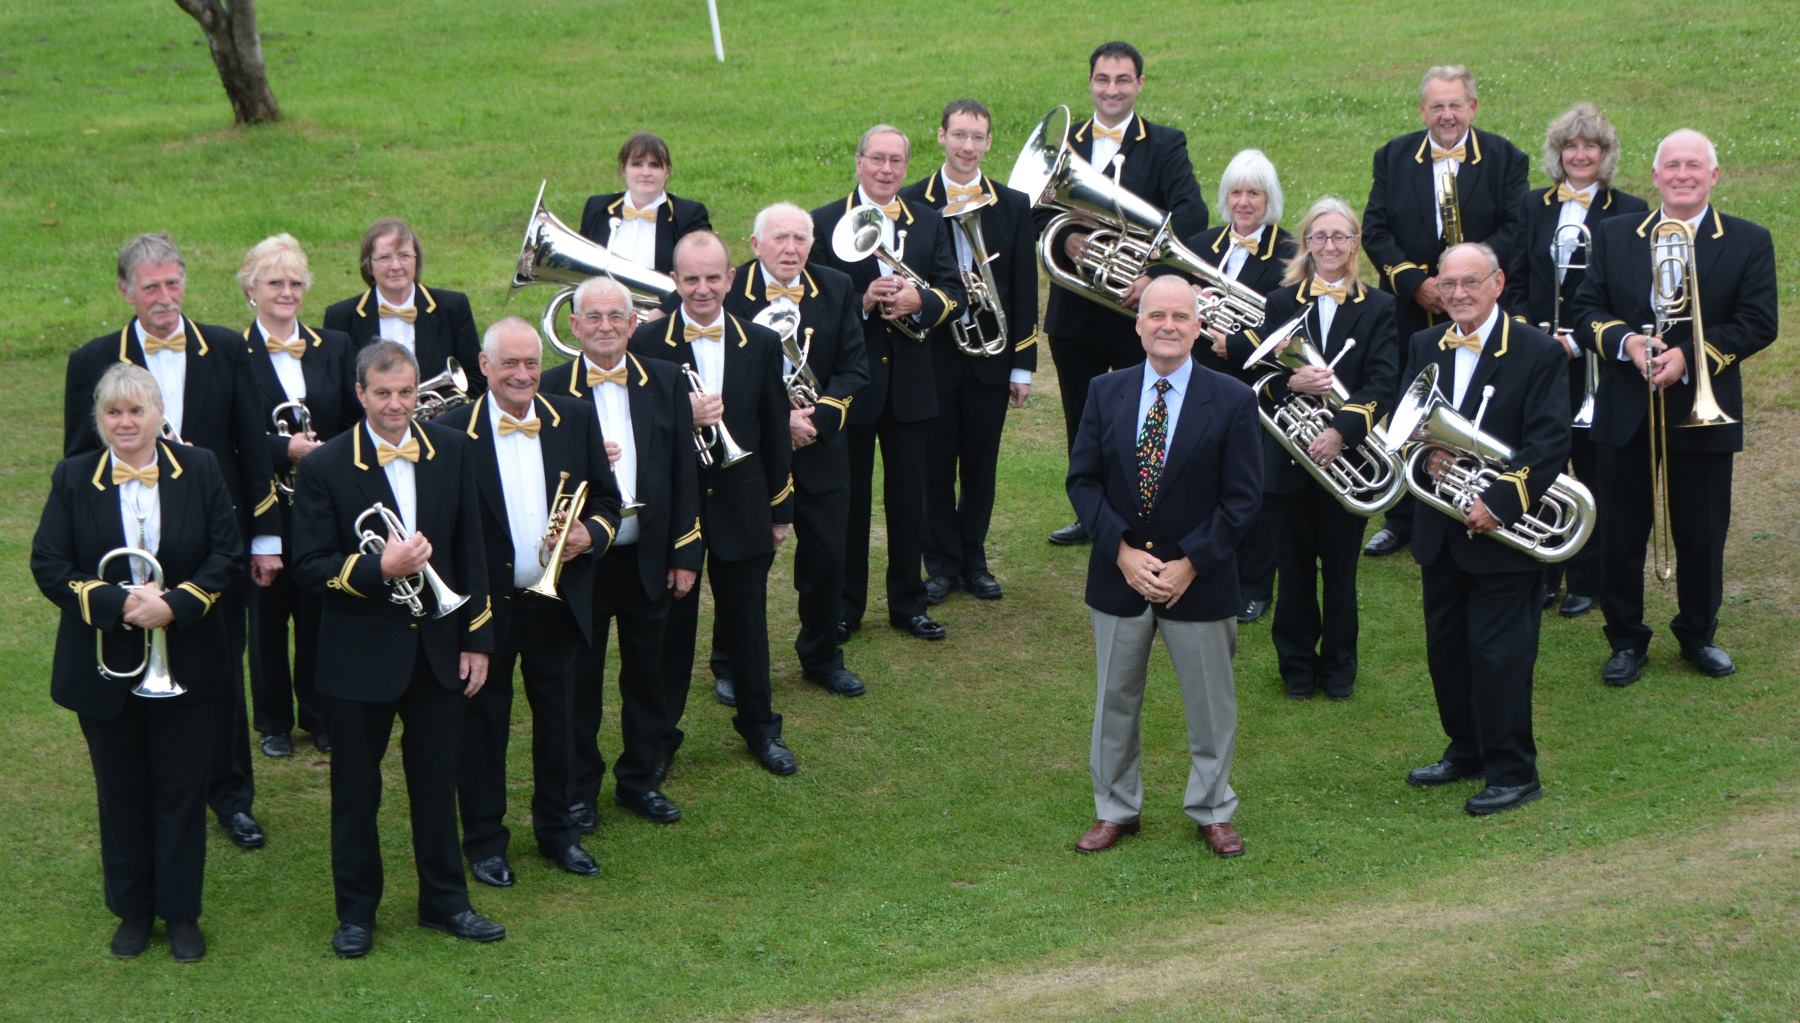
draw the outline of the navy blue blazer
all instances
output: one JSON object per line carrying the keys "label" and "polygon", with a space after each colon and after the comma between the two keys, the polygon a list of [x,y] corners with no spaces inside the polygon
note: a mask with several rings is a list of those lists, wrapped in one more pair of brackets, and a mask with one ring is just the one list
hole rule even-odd
{"label": "navy blue blazer", "polygon": [[1166,561],[1189,558],[1198,576],[1174,607],[1154,606],[1157,617],[1183,621],[1212,621],[1234,616],[1241,608],[1235,552],[1261,504],[1263,447],[1255,400],[1248,385],[1195,364],[1167,454],[1156,498],[1148,516],[1138,509],[1137,414],[1146,369],[1140,364],[1094,378],[1070,456],[1067,492],[1081,522],[1093,538],[1085,600],[1096,611],[1123,617],[1140,615],[1149,603],[1128,585],[1115,561],[1121,541]]}

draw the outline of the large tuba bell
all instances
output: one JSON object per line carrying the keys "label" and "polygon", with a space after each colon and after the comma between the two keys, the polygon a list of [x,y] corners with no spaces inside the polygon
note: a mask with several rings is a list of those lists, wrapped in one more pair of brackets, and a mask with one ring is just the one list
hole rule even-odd
{"label": "large tuba bell", "polygon": [[[1008,330],[1002,301],[990,264],[1000,254],[987,251],[980,221],[979,211],[998,202],[994,195],[985,193],[979,196],[946,205],[941,212],[942,217],[963,233],[969,244],[972,266],[960,272],[967,300],[967,323],[960,316],[952,324],[952,337],[959,350],[971,356],[994,356],[1006,352],[1008,344]],[[990,337],[979,318],[984,311],[992,315],[995,328]]]}
{"label": "large tuba bell", "polygon": [[[1074,152],[1067,142],[1069,110],[1059,105],[1045,117],[1026,142],[1007,183],[1032,199],[1033,206],[1061,211],[1043,228],[1038,245],[1040,260],[1054,283],[1126,315],[1135,316],[1137,312],[1122,303],[1135,281],[1153,266],[1168,266],[1201,281],[1199,312],[1209,326],[1234,334],[1263,322],[1264,299],[1260,294],[1225,276],[1172,235],[1171,216],[1118,184],[1123,159],[1115,156],[1110,179]],[[1088,232],[1085,249],[1075,267],[1067,267],[1057,238],[1069,227]]]}
{"label": "large tuba bell", "polygon": [[[899,230],[897,241],[894,225],[879,206],[865,204],[849,209],[833,229],[832,246],[834,255],[844,263],[856,263],[873,256],[922,293],[931,290],[930,283],[904,263],[906,230]],[[922,329],[910,322],[908,316],[887,321],[914,341],[925,341],[930,329]]]}
{"label": "large tuba bell", "polygon": [[[1438,386],[1438,366],[1428,364],[1403,393],[1390,418],[1387,445],[1391,453],[1410,443],[1413,447],[1406,459],[1404,477],[1407,489],[1421,501],[1460,522],[1466,521],[1466,512],[1504,470],[1514,453],[1507,444],[1479,430],[1492,387],[1484,389],[1482,404],[1473,423],[1458,414]],[[1554,564],[1575,555],[1591,536],[1597,519],[1594,498],[1586,486],[1567,474],[1560,474],[1536,504],[1511,525],[1502,525],[1487,535],[1537,560]],[[1425,472],[1429,452],[1442,449],[1454,459],[1435,480]]]}
{"label": "large tuba bell", "polygon": [[454,357],[446,357],[444,371],[419,384],[416,391],[417,399],[413,419],[418,422],[425,422],[469,402],[467,375]]}
{"label": "large tuba bell", "polygon": [[1372,428],[1357,447],[1343,450],[1325,466],[1315,463],[1308,450],[1315,439],[1329,427],[1334,416],[1350,397],[1343,385],[1334,380],[1331,391],[1318,397],[1290,390],[1278,400],[1271,395],[1271,383],[1305,366],[1320,366],[1330,369],[1357,343],[1350,338],[1330,362],[1304,335],[1308,304],[1292,319],[1273,332],[1250,356],[1243,368],[1270,371],[1255,383],[1260,421],[1295,462],[1308,473],[1350,513],[1367,517],[1387,510],[1399,501],[1406,487],[1399,460],[1385,448],[1386,436],[1378,426]]}
{"label": "large tuba bell", "polygon": [[[98,634],[96,644],[97,671],[102,677],[114,680],[127,680],[142,674],[142,679],[131,691],[131,695],[153,699],[178,697],[187,691],[175,681],[170,673],[164,628],[145,630],[144,657],[141,663],[129,670],[117,671],[109,667],[104,656],[104,631]],[[139,548],[121,547],[110,551],[100,558],[95,575],[104,578],[106,568],[113,560],[121,558],[144,562],[147,580],[160,588],[164,585],[164,573],[159,561],[148,551]],[[136,589],[137,585],[125,584],[126,590]]]}
{"label": "large tuba bell", "polygon": [[640,323],[648,311],[659,308],[664,300],[676,293],[673,278],[640,265],[581,235],[544,208],[542,198],[548,180],[540,185],[511,282],[512,290],[539,283],[561,285],[547,306],[539,325],[544,335],[555,348],[571,359],[581,355],[580,348],[563,341],[556,331],[555,320],[559,306],[572,299],[576,286],[595,276],[610,276],[626,288],[639,310]]}
{"label": "large tuba bell", "polygon": [[[451,590],[430,564],[426,563],[420,572],[388,580],[391,602],[407,607],[413,617],[425,617],[422,594],[428,586],[432,592],[436,608],[432,613],[433,619],[441,619],[452,613],[469,600],[468,596]],[[359,537],[358,551],[379,561],[387,542],[385,533],[364,527],[364,522],[373,516],[401,543],[412,536],[398,515],[378,501],[358,516],[352,527]]]}
{"label": "large tuba bell", "polygon": [[805,328],[802,336],[801,317],[795,309],[784,306],[779,307],[771,305],[764,308],[754,316],[752,322],[776,332],[784,356],[794,369],[783,374],[783,381],[793,409],[805,409],[816,405],[820,389],[819,381],[808,365],[813,328]]}

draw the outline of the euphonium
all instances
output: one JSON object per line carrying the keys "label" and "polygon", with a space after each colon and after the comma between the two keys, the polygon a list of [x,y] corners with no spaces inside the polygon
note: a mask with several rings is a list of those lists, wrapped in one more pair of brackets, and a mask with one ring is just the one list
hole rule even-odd
{"label": "euphonium", "polygon": [[776,332],[784,356],[794,369],[783,374],[783,381],[793,409],[805,409],[816,405],[820,389],[819,381],[808,365],[813,328],[806,328],[802,337],[799,312],[791,308],[770,305],[754,315],[752,322]]}
{"label": "euphonium", "polygon": [[[930,283],[904,263],[905,229],[899,230],[897,241],[894,225],[877,205],[865,204],[851,208],[839,221],[833,230],[832,249],[837,258],[846,263],[859,262],[872,256],[886,265],[921,293],[931,290]],[[922,329],[911,322],[908,316],[886,321],[914,341],[925,341],[930,329]]]}
{"label": "euphonium", "polygon": [[[752,453],[738,445],[721,417],[719,422],[710,426],[693,428],[693,440],[700,464],[704,467],[728,468],[749,458]],[[707,394],[705,387],[698,373],[690,363],[682,362],[677,365],[686,378],[692,392],[696,394]]]}
{"label": "euphonium", "polygon": [[[1403,393],[1390,418],[1387,444],[1390,454],[1409,444],[1413,447],[1405,462],[1404,479],[1408,490],[1421,501],[1460,522],[1466,522],[1467,510],[1505,470],[1514,453],[1507,444],[1479,430],[1493,388],[1484,388],[1482,403],[1473,423],[1460,416],[1438,387],[1438,366],[1428,364]],[[1536,504],[1511,525],[1504,524],[1486,535],[1539,561],[1554,563],[1569,559],[1587,542],[1595,526],[1596,507],[1592,494],[1581,482],[1566,474],[1560,474]],[[1443,450],[1454,458],[1435,480],[1425,470],[1431,451]]]}
{"label": "euphonium", "polygon": [[[1561,341],[1563,326],[1560,319],[1564,276],[1571,270],[1586,270],[1588,266],[1586,254],[1591,244],[1591,231],[1584,223],[1571,223],[1558,226],[1553,238],[1555,258],[1553,270],[1553,313],[1551,322],[1538,324],[1540,329]],[[1599,377],[1599,356],[1591,350],[1584,353],[1584,390],[1582,400],[1572,419],[1571,427],[1585,429],[1592,428]]]}
{"label": "euphonium", "polygon": [[564,493],[570,473],[562,470],[557,488],[549,506],[546,531],[539,545],[539,563],[543,570],[538,580],[526,588],[529,592],[552,599],[562,599],[557,592],[557,584],[563,564],[563,554],[572,525],[579,520],[587,499],[588,483],[584,480],[570,493]]}
{"label": "euphonium", "polygon": [[[310,438],[314,437],[309,409],[304,403],[297,401],[288,401],[276,405],[271,412],[271,420],[276,436],[293,437],[297,429],[298,434]],[[295,469],[291,468],[278,476],[276,482],[277,491],[286,503],[291,504],[294,498]],[[294,424],[291,428],[286,413],[291,413]]]}
{"label": "euphonium", "polygon": [[542,198],[547,182],[541,183],[511,282],[512,290],[539,283],[562,285],[548,303],[539,326],[553,347],[573,360],[582,350],[562,340],[556,332],[556,314],[561,304],[572,300],[576,286],[595,276],[610,276],[626,288],[638,310],[638,323],[644,322],[649,311],[659,308],[664,300],[675,294],[674,279],[619,255],[579,234],[544,208]]}
{"label": "euphonium", "polygon": [[[414,617],[423,617],[425,613],[421,596],[424,589],[429,586],[437,606],[431,617],[440,619],[452,613],[468,601],[469,597],[451,590],[428,562],[420,572],[388,580],[391,602],[407,607]],[[364,522],[372,516],[378,519],[398,541],[405,542],[411,535],[398,515],[378,502],[358,516],[352,527],[359,535],[359,552],[379,560],[386,545],[385,535],[364,527]]]}
{"label": "euphonium", "polygon": [[1405,487],[1399,460],[1385,448],[1385,434],[1375,425],[1357,447],[1343,450],[1323,467],[1313,460],[1308,450],[1315,439],[1329,427],[1335,414],[1349,398],[1348,391],[1334,379],[1329,393],[1317,397],[1290,390],[1278,401],[1269,393],[1272,382],[1308,365],[1331,369],[1357,342],[1348,338],[1336,357],[1328,361],[1304,335],[1308,303],[1296,316],[1273,332],[1250,356],[1243,368],[1270,370],[1256,382],[1259,417],[1263,425],[1296,463],[1309,474],[1348,511],[1364,517],[1385,511],[1398,502]]}
{"label": "euphonium", "polygon": [[418,422],[425,422],[469,402],[467,375],[454,357],[446,357],[444,370],[435,376],[419,384],[416,391],[417,403],[412,418]]}
{"label": "euphonium", "polygon": [[[972,267],[960,271],[967,301],[967,323],[961,316],[954,320],[951,329],[953,339],[960,351],[972,356],[992,356],[1004,353],[1007,348],[1008,330],[1002,301],[990,265],[999,254],[987,252],[978,211],[997,202],[993,195],[985,193],[979,196],[946,205],[941,212],[944,219],[963,233],[970,247]],[[993,336],[988,336],[979,317],[984,310],[993,316],[995,327]]]}
{"label": "euphonium", "polygon": [[[96,643],[97,670],[102,677],[114,680],[127,680],[142,673],[142,679],[131,691],[131,695],[154,699],[181,696],[187,691],[175,681],[170,673],[164,628],[145,629],[144,660],[128,671],[115,671],[107,665],[104,652],[105,632],[98,633]],[[118,557],[145,563],[147,579],[160,589],[164,583],[164,573],[159,561],[147,550],[131,547],[121,547],[110,551],[100,558],[95,575],[103,579],[107,565]],[[136,584],[123,584],[126,590],[138,589]]]}
{"label": "euphonium", "polygon": [[[1028,139],[1009,177],[1008,185],[1032,198],[1033,207],[1061,211],[1043,228],[1038,246],[1040,260],[1054,283],[1130,317],[1137,311],[1122,303],[1135,281],[1153,266],[1169,266],[1202,282],[1198,311],[1208,325],[1233,334],[1263,323],[1264,297],[1229,277],[1188,248],[1173,233],[1170,215],[1118,184],[1122,158],[1115,157],[1111,179],[1073,152],[1067,141],[1069,110],[1061,105],[1048,114]],[[1058,238],[1069,227],[1089,233],[1082,254],[1074,267],[1066,267]]]}

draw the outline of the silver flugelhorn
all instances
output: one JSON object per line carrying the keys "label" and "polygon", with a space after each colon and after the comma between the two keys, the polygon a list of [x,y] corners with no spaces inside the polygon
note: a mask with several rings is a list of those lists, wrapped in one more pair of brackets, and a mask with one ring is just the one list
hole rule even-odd
{"label": "silver flugelhorn", "polygon": [[[281,437],[304,436],[310,439],[314,438],[310,411],[304,403],[299,401],[288,401],[279,404],[271,410],[271,422],[276,435]],[[295,468],[278,475],[276,482],[277,491],[286,503],[291,504],[294,498]],[[290,415],[293,423],[290,427]]]}
{"label": "silver flugelhorn", "polygon": [[[1553,317],[1548,323],[1540,322],[1537,327],[1561,341],[1562,328],[1561,317],[1563,283],[1566,273],[1572,270],[1586,270],[1588,266],[1586,254],[1591,244],[1591,230],[1583,223],[1570,223],[1559,226],[1553,236]],[[1570,424],[1575,428],[1587,429],[1592,427],[1599,379],[1599,355],[1587,350],[1584,360],[1584,390],[1582,400]]]}
{"label": "silver flugelhorn", "polygon": [[[994,356],[1004,353],[1008,346],[1008,328],[999,289],[990,265],[1000,254],[987,251],[980,221],[979,211],[998,202],[994,195],[984,194],[946,205],[941,212],[943,218],[955,226],[951,229],[962,232],[970,247],[972,267],[960,270],[967,303],[967,317],[954,319],[950,331],[959,350],[971,356]],[[990,338],[982,324],[980,315],[984,310],[992,315],[996,329]]]}
{"label": "silver flugelhorn", "polygon": [[1273,382],[1307,365],[1331,369],[1357,342],[1348,338],[1335,358],[1328,361],[1304,334],[1310,302],[1258,346],[1243,367],[1270,371],[1253,385],[1258,397],[1259,417],[1263,425],[1296,463],[1309,474],[1348,511],[1365,518],[1393,507],[1404,493],[1405,483],[1399,459],[1385,448],[1386,435],[1379,426],[1372,426],[1359,445],[1344,450],[1323,467],[1313,460],[1308,450],[1315,439],[1330,427],[1335,414],[1349,399],[1349,392],[1334,378],[1330,391],[1320,397],[1291,390],[1277,401],[1269,391]]}
{"label": "silver flugelhorn", "polygon": [[[469,600],[469,596],[452,591],[427,561],[422,571],[388,580],[391,602],[407,607],[414,617],[424,617],[425,613],[421,596],[426,587],[431,590],[436,608],[432,613],[432,618],[441,619],[451,614]],[[411,535],[398,515],[378,501],[358,516],[353,526],[359,537],[359,552],[379,560],[387,542],[385,534],[364,527],[365,521],[374,516],[400,543],[410,539]]]}
{"label": "silver flugelhorn", "polygon": [[417,386],[417,402],[412,418],[418,422],[424,422],[470,402],[466,373],[454,357],[446,357],[445,367],[441,372]]}
{"label": "silver flugelhorn", "polygon": [[[846,263],[857,263],[872,256],[889,267],[921,293],[931,290],[931,284],[903,262],[906,232],[903,228],[896,233],[894,224],[878,206],[866,204],[851,208],[839,221],[832,233],[832,249],[837,258]],[[930,332],[910,322],[910,317],[900,317],[887,322],[913,340],[924,341]]]}
{"label": "silver flugelhorn", "polygon": [[[749,458],[752,453],[738,445],[721,417],[719,422],[710,426],[693,428],[693,440],[700,464],[704,467],[728,468]],[[692,392],[696,394],[708,394],[697,371],[688,362],[681,362],[677,364],[686,378]]]}
{"label": "silver flugelhorn", "polygon": [[[1458,414],[1438,386],[1438,366],[1427,365],[1403,393],[1389,420],[1388,447],[1391,453],[1410,443],[1413,447],[1405,462],[1405,484],[1420,501],[1463,523],[1469,508],[1506,469],[1514,454],[1507,444],[1479,430],[1493,388],[1487,387],[1473,424]],[[1511,525],[1504,524],[1486,535],[1541,562],[1554,563],[1566,560],[1578,552],[1592,534],[1596,521],[1595,499],[1585,485],[1567,474],[1560,474],[1536,504]],[[1428,455],[1435,449],[1452,455],[1452,463],[1434,480],[1426,471]]]}
{"label": "silver flugelhorn", "polygon": [[555,320],[560,305],[572,300],[576,286],[593,277],[610,276],[626,288],[638,310],[639,324],[675,292],[674,279],[614,253],[573,230],[542,206],[546,182],[541,183],[510,284],[514,290],[533,284],[549,284],[561,286],[547,306],[539,325],[544,335],[555,348],[571,359],[581,354],[581,347],[563,342],[556,330]]}
{"label": "silver flugelhorn", "polygon": [[[142,679],[131,691],[131,695],[153,699],[178,697],[187,691],[175,681],[170,673],[164,628],[145,629],[144,656],[142,662],[127,671],[116,671],[106,664],[104,649],[105,632],[98,633],[96,643],[97,670],[101,677],[113,680],[127,680],[142,674]],[[164,573],[159,561],[147,550],[131,547],[121,547],[109,551],[99,561],[95,575],[103,579],[107,567],[113,560],[121,558],[144,562],[147,580],[161,589],[164,583]],[[135,584],[123,584],[125,589],[134,590],[140,587]]]}
{"label": "silver flugelhorn", "polygon": [[753,323],[768,328],[777,334],[784,357],[794,369],[783,374],[783,381],[793,409],[812,408],[817,402],[821,386],[808,364],[813,328],[801,329],[801,317],[795,308],[770,306],[764,308],[753,317]]}
{"label": "silver flugelhorn", "polygon": [[[1065,105],[1052,110],[1030,136],[1012,170],[1007,184],[1031,197],[1033,207],[1061,211],[1043,229],[1038,244],[1039,259],[1054,283],[1130,317],[1137,311],[1122,303],[1136,280],[1154,266],[1168,266],[1202,282],[1199,311],[1209,326],[1234,334],[1263,323],[1264,298],[1228,276],[1185,246],[1173,233],[1170,215],[1123,187],[1117,179],[1124,161],[1116,156],[1110,178],[1073,152],[1067,141],[1070,113]],[[1068,268],[1058,238],[1068,228],[1089,233],[1078,263]]]}

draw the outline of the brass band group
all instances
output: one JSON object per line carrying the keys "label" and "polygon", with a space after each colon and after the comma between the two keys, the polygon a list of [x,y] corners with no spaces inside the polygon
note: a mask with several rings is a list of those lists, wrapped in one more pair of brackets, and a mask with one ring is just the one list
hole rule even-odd
{"label": "brass band group", "polygon": [[[920,641],[947,638],[930,609],[955,595],[1002,598],[986,552],[1004,420],[1029,397],[1042,339],[1057,367],[1075,520],[1049,540],[1090,549],[1086,588],[1098,670],[1090,758],[1096,821],[1074,848],[1098,853],[1141,827],[1140,721],[1151,643],[1160,632],[1182,690],[1192,763],[1182,807],[1213,854],[1241,855],[1230,776],[1238,727],[1233,660],[1240,625],[1266,616],[1286,696],[1350,700],[1357,686],[1359,557],[1411,549],[1421,574],[1426,655],[1447,746],[1405,780],[1416,787],[1480,780],[1463,809],[1489,815],[1541,797],[1530,711],[1541,613],[1604,612],[1605,684],[1637,681],[1654,631],[1644,620],[1644,569],[1676,582],[1678,653],[1707,677],[1735,670],[1716,638],[1734,453],[1743,447],[1740,363],[1777,336],[1775,263],[1768,231],[1716,209],[1717,152],[1698,131],[1672,130],[1656,144],[1649,201],[1614,188],[1622,142],[1601,110],[1578,102],[1548,125],[1539,186],[1520,147],[1476,126],[1477,82],[1464,67],[1431,67],[1419,86],[1420,129],[1378,147],[1366,203],[1311,196],[1290,234],[1278,170],[1259,149],[1222,155],[1213,221],[1182,132],[1136,113],[1146,69],[1136,48],[1111,41],[1090,56],[1091,117],[1052,110],[1002,180],[989,173],[993,117],[977,100],[952,101],[940,117],[941,166],[919,175],[908,136],[880,123],[855,142],[853,191],[806,205],[775,201],[757,213],[739,266],[700,202],[669,193],[673,157],[656,134],[634,134],[618,153],[623,190],[590,198],[575,229],[536,205],[512,282],[559,286],[538,324],[510,315],[480,330],[465,294],[426,283],[424,237],[396,218],[375,221],[359,249],[365,290],[304,318],[312,274],[300,243],[281,233],[251,246],[237,275],[251,318],[243,329],[198,324],[184,315],[185,261],[167,234],[141,234],[119,253],[117,286],[135,317],[69,355],[64,446],[31,553],[38,586],[60,609],[51,696],[77,714],[93,763],[112,954],[141,955],[160,916],[175,959],[197,960],[208,811],[241,849],[266,842],[254,809],[251,729],[265,758],[292,756],[296,731],[329,756],[336,955],[370,952],[384,878],[377,829],[382,763],[398,715],[422,924],[481,942],[506,932],[471,906],[468,883],[514,886],[505,774],[517,668],[531,723],[529,823],[538,852],[561,871],[589,876],[607,764],[600,747],[607,642],[617,622],[619,747],[612,762],[614,804],[659,825],[682,818],[668,787],[698,656],[752,759],[777,776],[799,769],[776,709],[767,604],[773,559],[792,537],[799,673],[836,696],[865,694],[845,647],[871,614]],[[871,537],[886,537],[881,595],[871,602]],[[711,637],[697,636],[702,574],[714,600]],[[884,507],[872,508],[878,447]],[[569,359],[545,369],[546,341]],[[1040,269],[1050,284],[1040,330]]]}

